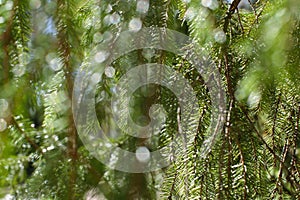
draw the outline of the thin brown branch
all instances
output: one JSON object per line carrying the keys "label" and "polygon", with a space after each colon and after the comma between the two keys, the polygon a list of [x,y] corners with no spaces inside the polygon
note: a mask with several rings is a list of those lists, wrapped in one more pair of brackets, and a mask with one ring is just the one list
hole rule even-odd
{"label": "thin brown branch", "polygon": [[12,37],[12,26],[14,15],[14,9],[12,9],[12,12],[7,24],[5,31],[0,35],[0,39],[4,54],[3,63],[3,84],[7,84],[9,81],[9,74],[10,68],[9,59],[9,46],[11,43],[13,38]]}
{"label": "thin brown branch", "polygon": [[229,103],[229,107],[228,112],[226,117],[225,128],[225,137],[227,138],[228,144],[228,157],[227,170],[228,182],[227,184],[229,188],[230,189],[226,191],[229,192],[231,189],[231,179],[232,181],[231,174],[231,168],[232,162],[231,164],[232,158],[232,146],[231,131],[230,127],[231,125],[231,114],[233,107],[233,99],[231,99]]}
{"label": "thin brown branch", "polygon": [[[71,47],[68,36],[68,31],[71,31],[71,27],[66,24],[62,21],[59,21],[57,26],[58,28],[58,39],[59,49],[61,53],[61,57],[64,65],[63,69],[65,74],[66,80],[66,85],[70,101],[72,101],[73,87],[73,83],[72,72],[73,72],[71,60]],[[70,108],[68,115],[69,123],[69,127],[67,135],[68,139],[67,152],[68,157],[71,159],[71,163],[69,174],[68,197],[69,200],[76,200],[76,195],[75,191],[77,176],[77,172],[76,168],[78,156],[77,147],[77,133],[71,109]],[[57,16],[61,16],[61,13],[64,12],[70,13],[70,6],[68,1],[59,0],[57,4]],[[68,24],[72,24],[71,22]],[[70,20],[72,19],[67,19]]]}
{"label": "thin brown branch", "polygon": [[267,1],[266,1],[263,6],[261,10],[257,15],[257,12],[255,8],[254,12],[255,10],[255,16],[256,16],[255,20],[251,25],[249,30],[247,34],[249,36],[252,30],[254,25],[259,23],[259,18],[262,14],[267,3]]}
{"label": "thin brown branch", "polygon": [[220,199],[222,195],[224,188],[223,178],[222,174],[223,170],[222,170],[224,166],[224,160],[223,160],[225,148],[225,142],[222,142],[222,148],[220,149],[219,162],[218,173],[219,179],[218,190],[217,194],[219,195],[218,199]]}
{"label": "thin brown branch", "polygon": [[[272,133],[272,146],[274,150],[275,148],[275,136],[276,124],[278,112],[279,104],[281,100],[281,93],[280,93],[277,101],[275,106],[275,110],[273,118]],[[276,164],[276,160],[274,156],[274,167]]]}
{"label": "thin brown branch", "polygon": [[271,153],[272,155],[276,156],[276,155],[272,148],[270,147],[269,146],[266,142],[262,137],[259,131],[255,126],[253,121],[251,119],[247,113],[245,109],[241,104],[240,107],[242,110],[242,111],[246,117],[246,118],[248,121],[251,127],[256,133],[258,137],[264,144]]}
{"label": "thin brown branch", "polygon": [[238,7],[238,3],[239,4],[241,0],[235,0],[231,3],[228,13],[227,11],[227,15],[226,15],[224,24],[223,29],[223,30],[226,34],[228,29],[229,23],[233,14]]}
{"label": "thin brown branch", "polygon": [[242,24],[241,18],[239,13],[239,9],[237,7],[236,11],[237,9],[237,14],[239,23],[243,34],[244,34],[244,28]]}
{"label": "thin brown branch", "polygon": [[177,109],[177,119],[178,131],[179,135],[183,137],[184,153],[185,159],[184,157],[185,162],[184,169],[186,173],[184,173],[185,177],[184,176],[185,193],[187,199],[189,195],[188,178],[188,160],[188,152],[187,154],[188,149],[186,148],[188,148],[186,135],[183,131],[181,124],[181,116],[180,118],[181,110],[179,106]]}
{"label": "thin brown branch", "polygon": [[12,117],[11,120],[12,123],[22,135],[24,135],[25,140],[40,153],[43,155],[44,155],[44,154],[40,146],[35,143],[22,129],[19,125],[17,121],[13,118],[15,117]]}
{"label": "thin brown branch", "polygon": [[175,185],[177,177],[177,172],[176,172],[174,177],[172,185],[170,191],[168,198],[168,200],[170,199],[171,200],[173,195],[172,191],[173,193],[175,190]]}
{"label": "thin brown branch", "polygon": [[283,189],[282,174],[284,166],[284,164],[286,157],[289,147],[289,140],[287,136],[283,151],[282,155],[282,159],[280,160],[279,173],[278,177],[277,178],[276,184],[276,188],[277,189],[273,191],[273,196],[275,193],[275,191],[277,190],[280,196],[282,196]]}
{"label": "thin brown branch", "polygon": [[240,154],[240,161],[242,165],[243,169],[244,187],[243,185],[244,189],[243,199],[247,200],[245,199],[247,199],[247,175],[246,177],[247,173],[246,175],[247,170],[246,168],[244,156],[241,145],[238,139],[236,139],[236,141]]}
{"label": "thin brown branch", "polygon": [[[241,104],[240,107],[242,110],[252,129],[253,129],[257,136],[263,143],[267,149],[274,157],[278,161],[280,161],[281,160],[279,156],[275,153],[274,149],[271,148],[263,138],[261,134],[257,129],[254,124],[254,123],[251,119],[247,113],[245,109]],[[282,167],[286,168],[285,166]]]}

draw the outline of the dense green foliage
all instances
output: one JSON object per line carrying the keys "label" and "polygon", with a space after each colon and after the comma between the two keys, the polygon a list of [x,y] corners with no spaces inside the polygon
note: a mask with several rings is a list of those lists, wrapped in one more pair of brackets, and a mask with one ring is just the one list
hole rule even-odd
{"label": "dense green foliage", "polygon": [[[219,0],[63,0],[0,0],[0,92],[0,198],[11,196],[12,199],[300,199],[300,89],[298,85],[300,81],[300,2],[296,0],[261,0],[251,6],[251,11],[236,8],[239,0],[234,0],[232,4]],[[114,125],[111,119],[110,101],[114,91],[114,86],[122,75],[133,66],[146,63],[159,63],[167,65],[178,71],[189,81],[196,93],[201,113],[200,118],[192,119],[191,124],[197,127],[197,132],[193,133],[193,141],[187,144],[187,151],[176,156],[177,158],[170,166],[154,172],[133,174],[112,170],[92,156],[82,143],[77,133],[72,114],[72,96],[74,79],[80,66],[85,64],[92,48],[132,26],[132,18],[142,22],[142,27],[161,27],[175,30],[185,34],[192,38],[194,43],[206,49],[217,66],[221,76],[226,93],[226,121],[222,132],[207,157],[203,159],[199,151],[207,133],[211,118],[211,105],[209,92],[201,76],[186,59],[166,51],[149,49],[133,51],[116,60],[112,66],[115,71],[115,76],[104,75],[98,85],[96,99],[97,117],[104,129]],[[161,148],[171,141],[175,134],[179,131],[178,101],[169,89],[155,85],[150,85],[135,91],[131,104],[132,118],[139,124],[146,125],[149,121],[148,110],[153,103],[162,104],[167,112],[166,124],[159,135],[151,141],[146,141],[126,135],[112,139],[113,143],[134,152],[136,147],[142,143],[154,143],[155,148]],[[149,90],[152,95],[147,98],[142,93]]]}

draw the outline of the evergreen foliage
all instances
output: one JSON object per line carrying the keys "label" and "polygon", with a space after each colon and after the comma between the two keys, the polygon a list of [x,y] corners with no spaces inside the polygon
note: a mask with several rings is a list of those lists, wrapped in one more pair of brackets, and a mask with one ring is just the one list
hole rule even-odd
{"label": "evergreen foliage", "polygon": [[[300,134],[299,130],[300,114],[300,90],[298,84],[300,80],[300,4],[298,0],[261,0],[250,4],[251,10],[238,9],[239,0],[227,1],[215,0],[29,0],[0,0],[0,195],[3,199],[128,199],[300,199]],[[185,120],[197,130],[182,150],[176,150],[176,157],[169,167],[149,173],[127,173],[111,169],[92,156],[80,139],[73,119],[72,106],[74,81],[80,67],[90,67],[88,59],[96,45],[112,39],[129,27],[132,19],[140,20],[143,27],[158,27],[175,30],[189,36],[195,46],[205,49],[216,64],[226,91],[226,112],[225,123],[220,135],[206,157],[202,157],[200,149],[207,136],[213,111],[209,89],[193,65],[185,58],[166,51],[153,49],[139,49],[122,56],[113,62],[114,76],[107,74],[102,76],[95,96],[97,117],[103,129],[107,130],[117,125],[112,120],[111,99],[119,79],[133,66],[149,63],[158,63],[167,65],[181,74],[193,86],[200,110],[199,116],[181,120],[178,99],[168,88],[153,84],[141,87],[134,93],[130,103],[130,112],[137,124],[145,125],[150,122],[148,111],[152,104],[162,104],[167,112],[165,125],[158,135],[149,140],[139,139],[126,134],[111,138],[111,142],[126,150],[135,152],[137,146],[146,145],[153,151],[169,144],[181,132],[180,122]],[[186,50],[191,52],[191,47],[187,45]],[[159,39],[158,35],[153,34],[153,38]],[[145,93],[152,94],[145,97]]]}

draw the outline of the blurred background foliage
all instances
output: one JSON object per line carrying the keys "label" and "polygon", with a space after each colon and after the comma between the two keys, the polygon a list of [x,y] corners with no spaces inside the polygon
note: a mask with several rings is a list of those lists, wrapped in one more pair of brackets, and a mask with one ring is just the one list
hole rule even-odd
{"label": "blurred background foliage", "polygon": [[[5,199],[186,199],[300,199],[300,134],[299,130],[300,112],[299,84],[300,74],[300,2],[296,0],[261,0],[257,1],[239,0],[228,1],[215,0],[36,0],[0,0],[0,161],[0,198]],[[201,159],[199,150],[209,126],[211,109],[209,93],[202,79],[193,66],[184,59],[171,53],[152,49],[137,50],[121,57],[105,70],[97,89],[96,102],[97,117],[104,129],[114,125],[111,121],[110,99],[115,91],[114,87],[120,77],[133,66],[150,62],[168,65],[182,74],[192,85],[197,95],[202,113],[200,119],[193,119],[198,131],[193,134],[194,140],[188,147],[188,153],[180,155],[169,167],[150,173],[131,174],[112,170],[91,156],[78,137],[71,112],[73,81],[80,66],[89,55],[91,48],[102,42],[111,40],[122,31],[129,30],[137,31],[143,27],[160,27],[172,29],[190,36],[194,42],[207,50],[217,65],[226,89],[227,101],[226,122],[220,137],[206,159]],[[136,91],[131,101],[132,116],[137,123],[144,125],[149,122],[148,110],[153,103],[161,103],[167,112],[167,123],[157,138],[145,142],[126,135],[112,140],[123,148],[135,151],[137,146],[155,144],[153,148],[164,147],[178,131],[177,111],[178,103],[171,91],[155,85],[150,85]]]}

